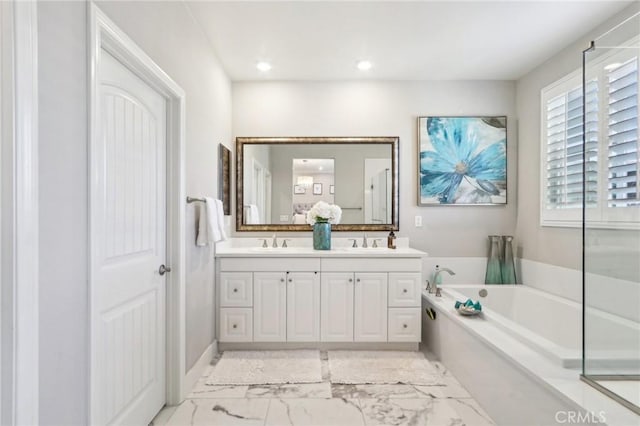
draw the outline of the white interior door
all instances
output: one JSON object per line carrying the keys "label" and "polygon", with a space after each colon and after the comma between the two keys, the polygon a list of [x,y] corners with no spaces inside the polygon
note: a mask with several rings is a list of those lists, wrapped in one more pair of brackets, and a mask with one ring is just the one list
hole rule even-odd
{"label": "white interior door", "polygon": [[92,422],[96,424],[147,425],[165,404],[166,358],[165,290],[166,277],[158,271],[166,258],[166,99],[107,52],[101,48],[97,68],[98,102],[97,127],[100,137],[92,155],[91,205],[92,275]]}

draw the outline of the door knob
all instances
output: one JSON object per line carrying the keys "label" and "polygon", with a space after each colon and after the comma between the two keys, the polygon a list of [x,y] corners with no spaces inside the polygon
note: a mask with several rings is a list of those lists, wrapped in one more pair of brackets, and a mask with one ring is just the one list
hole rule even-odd
{"label": "door knob", "polygon": [[158,272],[162,276],[166,273],[171,272],[171,268],[170,267],[166,267],[164,264],[160,265]]}

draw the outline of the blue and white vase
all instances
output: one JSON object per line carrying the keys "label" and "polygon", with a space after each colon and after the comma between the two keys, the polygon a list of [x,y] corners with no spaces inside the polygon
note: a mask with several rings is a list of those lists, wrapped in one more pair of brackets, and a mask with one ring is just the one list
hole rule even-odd
{"label": "blue and white vase", "polygon": [[316,250],[331,250],[331,224],[327,222],[316,222],[313,226],[313,248]]}

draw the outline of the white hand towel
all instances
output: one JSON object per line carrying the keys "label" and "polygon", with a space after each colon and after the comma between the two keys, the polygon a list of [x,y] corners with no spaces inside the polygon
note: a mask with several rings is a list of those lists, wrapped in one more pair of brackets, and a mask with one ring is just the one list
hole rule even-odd
{"label": "white hand towel", "polygon": [[209,237],[207,219],[207,203],[198,203],[200,206],[198,225],[198,231],[196,241],[196,246],[203,247],[209,245]]}
{"label": "white hand towel", "polygon": [[250,204],[248,207],[247,224],[259,224],[260,220],[258,208],[255,204]]}
{"label": "white hand towel", "polygon": [[224,227],[224,207],[222,201],[218,199],[215,200],[217,222],[220,235],[220,240],[217,241],[223,241],[227,239],[227,236]]}
{"label": "white hand towel", "polygon": [[216,200],[210,197],[205,197],[206,203],[207,219],[208,241],[210,243],[214,243],[221,240],[221,229],[218,224],[217,210]]}
{"label": "white hand towel", "polygon": [[200,208],[200,214],[198,226],[198,233],[196,241],[197,246],[203,247],[213,243],[228,239],[224,230],[224,219],[222,201],[209,197],[205,197],[205,201]]}

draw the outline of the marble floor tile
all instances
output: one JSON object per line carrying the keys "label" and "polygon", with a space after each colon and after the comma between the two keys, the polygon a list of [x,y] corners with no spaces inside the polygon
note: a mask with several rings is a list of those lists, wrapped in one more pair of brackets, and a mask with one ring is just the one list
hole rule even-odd
{"label": "marble floor tile", "polygon": [[495,424],[490,417],[474,399],[463,398],[465,399],[453,399],[439,400],[440,403],[444,403],[450,406],[462,419],[465,425],[482,426],[487,426]]}
{"label": "marble floor tile", "polygon": [[283,426],[287,425],[304,426],[364,426],[364,421],[358,400],[352,400],[336,398],[328,399],[305,399],[272,399],[265,426]]}
{"label": "marble floor tile", "polygon": [[374,398],[378,399],[401,398],[423,398],[428,397],[421,392],[418,392],[412,385],[400,384],[377,384],[362,385],[340,384],[331,384],[332,397],[337,398]]}
{"label": "marble floor tile", "polygon": [[445,425],[450,426],[460,426],[464,425],[463,421],[459,415],[449,406],[431,398],[409,399],[400,399],[377,400],[379,399],[359,399],[367,426],[381,425],[388,426],[402,426],[406,425],[417,426],[441,426]]}
{"label": "marble floor tile", "polygon": [[244,398],[249,386],[247,385],[210,385],[206,384],[207,376],[198,381],[191,392],[186,397],[191,399],[195,398]]}
{"label": "marble floor tile", "polygon": [[329,382],[322,382],[320,383],[283,384],[269,385],[250,385],[246,394],[246,398],[331,398],[331,386]]}
{"label": "marble floor tile", "polygon": [[427,396],[435,398],[471,398],[471,396],[468,392],[456,379],[451,376],[443,377],[443,386],[430,386],[414,385],[415,389],[419,392]]}
{"label": "marble floor tile", "polygon": [[257,399],[229,398],[227,399],[187,399],[181,404],[166,424],[166,426],[232,426],[236,425],[249,426],[263,426],[268,411],[270,400],[266,399]]}

